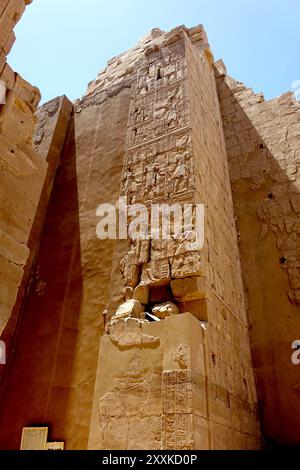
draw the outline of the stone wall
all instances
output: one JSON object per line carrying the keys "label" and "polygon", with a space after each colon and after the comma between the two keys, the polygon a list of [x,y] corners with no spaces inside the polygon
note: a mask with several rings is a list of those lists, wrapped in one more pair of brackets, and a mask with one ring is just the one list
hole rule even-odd
{"label": "stone wall", "polygon": [[[300,388],[290,357],[295,333],[299,328],[299,137],[300,108],[289,93],[269,102],[226,75],[222,62],[214,63],[203,27],[179,27],[167,33],[154,29],[131,50],[109,61],[107,66],[89,86],[85,95],[73,104],[64,96],[43,105],[34,116],[40,98],[39,92],[11,70],[5,60],[14,39],[13,28],[29,1],[0,1],[0,79],[6,83],[6,104],[0,107],[0,330],[9,350],[8,363],[1,371],[0,447],[4,449],[18,449],[23,426],[49,425],[51,439],[64,441],[67,449],[103,448],[212,449],[251,449],[260,447],[256,391],[249,340],[249,326],[258,387],[262,429],[268,440],[299,444],[297,429],[300,412],[296,399]],[[179,240],[98,240],[96,208],[101,203],[114,204],[121,195],[131,204],[174,203],[205,204],[205,244],[202,250],[192,249],[184,236]],[[147,323],[145,311],[159,316],[159,322]]]}
{"label": "stone wall", "polygon": [[196,181],[196,202],[205,202],[205,246],[201,253],[205,263],[206,283],[206,303],[208,326],[203,338],[206,350],[208,419],[210,434],[210,449],[228,449],[259,448],[259,427],[257,421],[257,402],[250,347],[248,326],[244,298],[239,255],[233,209],[227,157],[219,102],[212,64],[213,59],[208,48],[201,54],[187,40],[187,68],[189,105],[190,109],[195,181]]}
{"label": "stone wall", "polygon": [[298,396],[299,392],[299,381],[295,367],[291,362],[291,346],[300,328],[299,305],[300,280],[299,235],[299,206],[300,106],[291,93],[287,93],[273,100],[265,101],[262,94],[256,94],[250,89],[227,76],[223,64],[218,62],[216,71],[226,142],[232,187],[233,198],[239,236],[239,244],[243,267],[244,287],[248,303],[248,314],[251,326],[250,331],[254,364],[256,371],[263,431],[269,441],[293,444],[299,444],[298,428],[300,413]]}
{"label": "stone wall", "polygon": [[[104,329],[104,321],[113,318],[124,298],[124,289],[150,309],[157,309],[163,317],[169,309],[194,316],[202,333],[196,342],[202,351],[195,363],[183,368],[192,369],[202,401],[191,412],[155,407],[149,410],[149,417],[158,412],[160,422],[164,423],[165,434],[156,436],[157,446],[191,448],[253,448],[259,446],[255,406],[256,402],[236,239],[225,149],[211,56],[204,30],[200,27],[189,29],[180,27],[166,34],[156,29],[140,41],[134,49],[111,60],[107,67],[89,87],[85,96],[72,107],[65,98],[54,100],[41,108],[35,138],[36,150],[48,160],[49,168],[37,219],[45,222],[42,237],[37,236],[41,227],[38,223],[32,242],[34,259],[30,259],[27,272],[31,274],[22,308],[13,339],[13,353],[5,376],[2,399],[5,405],[1,411],[1,447],[17,449],[22,427],[42,423],[49,425],[51,437],[65,441],[67,449],[87,448],[90,433],[90,447],[100,447],[98,408],[99,396],[110,392],[99,379],[103,374],[102,366],[109,360],[110,349],[101,347],[102,358],[97,365],[100,336]],[[115,203],[120,195],[127,197],[130,203],[173,202],[206,203],[206,242],[203,252],[191,251],[183,241],[163,243],[152,240],[140,245],[126,241],[104,241],[96,238],[96,208],[101,203]],[[163,331],[157,334],[163,343],[160,351],[163,373],[181,371],[181,345]],[[180,443],[181,419],[193,422],[187,442]],[[114,329],[111,334],[116,341],[128,341]],[[180,328],[181,315],[175,315],[173,328]],[[199,321],[208,321],[207,331],[203,332]],[[162,322],[150,328],[167,329]],[[206,177],[214,186],[213,197]],[[50,196],[46,220],[43,215]],[[166,381],[166,393],[173,393]],[[168,307],[160,307],[163,302],[171,302]],[[15,331],[13,322],[7,330]],[[170,345],[165,346],[165,333]],[[175,435],[170,431],[178,425]],[[150,438],[145,447],[153,443]],[[93,398],[96,377],[96,393]]]}
{"label": "stone wall", "polygon": [[[112,316],[107,332],[111,336],[102,340],[98,367],[90,434],[89,448],[163,448],[239,449],[259,447],[259,429],[257,419],[256,396],[246,314],[225,144],[211,54],[201,27],[188,30],[182,27],[160,36],[149,45],[136,66],[136,78],[132,86],[123,180],[121,190],[131,203],[169,202],[194,203],[204,202],[206,206],[205,249],[192,251],[181,241],[156,241],[152,239],[137,244],[133,242],[130,249],[121,262],[125,292],[133,291],[132,298],[116,310],[115,304],[109,306],[108,316]],[[172,388],[173,376],[162,389],[153,389],[157,402],[156,406],[147,403],[147,410],[130,407],[129,402],[138,403],[141,383],[148,380],[147,373],[158,375],[155,381],[164,381],[164,376],[173,373],[177,378],[176,358],[165,363],[167,358],[185,348],[180,339],[181,315],[172,317],[173,331],[178,333],[169,336],[168,346],[164,341],[162,332],[169,328],[168,318],[155,325],[155,336],[147,335],[147,327],[141,319],[123,319],[131,305],[140,301],[146,311],[159,312],[160,304],[167,302],[180,312],[188,312],[201,321],[208,321],[207,330],[199,336],[198,342],[201,346],[202,368],[197,363],[178,367],[193,375],[192,383],[201,397],[201,408],[196,400],[189,412],[172,407],[166,410],[163,396],[176,393]],[[123,360],[131,362],[136,355],[142,355],[145,369],[136,377],[132,377]],[[118,409],[117,403],[122,395],[121,381],[130,381],[131,385],[126,397],[128,407]],[[107,354],[117,364],[123,364],[124,368],[114,369],[109,375],[106,370]],[[145,330],[145,335],[138,333],[138,321]],[[124,428],[123,432],[115,435],[111,429]],[[189,386],[183,379],[180,387]],[[157,358],[150,357],[157,349]],[[129,416],[128,422],[124,422],[124,415]],[[191,338],[186,340],[186,344],[193,343]],[[120,348],[112,347],[109,340]],[[138,426],[141,432],[135,434]]]}
{"label": "stone wall", "polygon": [[40,94],[38,89],[33,87],[12,70],[6,61],[6,56],[10,51],[15,39],[13,28],[22,15],[29,1],[19,0],[0,0],[0,81],[6,88],[5,96],[6,104],[0,104],[0,333],[2,333],[8,321],[17,298],[18,290],[23,278],[23,270],[29,255],[28,241],[35,217],[45,177],[47,166],[46,162],[33,151],[32,140],[36,121],[34,114],[40,100]]}
{"label": "stone wall", "polygon": [[[102,313],[108,301],[110,275],[115,243],[111,241],[102,242],[96,238],[96,208],[102,202],[117,200],[121,183],[127,119],[130,98],[128,89],[124,87],[112,94],[109,86],[109,94],[100,100],[96,93],[88,95],[76,104],[74,114],[67,118],[70,108],[68,101],[64,98],[50,102],[39,110],[35,142],[40,154],[50,157],[49,167],[55,179],[41,237],[31,273],[31,279],[14,339],[14,346],[4,382],[1,415],[0,439],[2,448],[18,449],[23,425],[48,423],[51,438],[65,441],[67,449],[86,449],[87,443],[99,344],[103,326]],[[61,137],[68,121],[66,135]],[[18,414],[21,405],[23,412]]]}

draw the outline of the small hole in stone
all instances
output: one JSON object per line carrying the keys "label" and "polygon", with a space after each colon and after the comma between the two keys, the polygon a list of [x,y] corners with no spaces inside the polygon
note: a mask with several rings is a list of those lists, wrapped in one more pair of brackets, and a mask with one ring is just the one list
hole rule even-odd
{"label": "small hole in stone", "polygon": [[211,358],[212,356],[212,361],[215,367],[216,364],[216,355],[214,354],[212,354]]}
{"label": "small hole in stone", "polygon": [[285,257],[282,257],[279,259],[280,263],[281,264],[285,264],[287,260],[286,259]]}
{"label": "small hole in stone", "polygon": [[13,150],[11,150],[11,153],[14,154],[16,152]]}
{"label": "small hole in stone", "polygon": [[269,199],[273,199],[274,197],[273,193],[269,193],[268,196]]}
{"label": "small hole in stone", "polygon": [[162,77],[161,73],[161,69],[159,67],[157,70],[157,80],[160,80]]}
{"label": "small hole in stone", "polygon": [[264,147],[264,145],[262,144],[260,144],[260,148],[263,149]]}

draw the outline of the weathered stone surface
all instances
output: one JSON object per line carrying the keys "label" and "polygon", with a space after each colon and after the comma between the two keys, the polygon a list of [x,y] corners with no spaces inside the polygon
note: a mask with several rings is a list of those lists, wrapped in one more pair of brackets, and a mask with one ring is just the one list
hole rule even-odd
{"label": "weathered stone surface", "polygon": [[[198,322],[190,314],[167,318],[165,323],[144,323],[142,329],[144,335],[158,337],[159,341],[149,349],[145,344],[138,348],[127,348],[121,351],[118,346],[112,343],[109,336],[102,337],[99,360],[102,365],[96,383],[89,444],[89,449],[171,449],[195,449],[195,439],[200,443],[199,448],[204,448],[208,438],[205,397],[200,404],[198,400],[199,384],[202,379],[205,384],[205,378],[195,374],[199,363],[197,359],[202,347],[203,337],[202,330]],[[186,343],[190,344],[189,363],[192,368],[182,368],[173,355],[180,345]],[[194,423],[199,416],[203,416],[201,435],[196,437],[194,433]],[[124,436],[130,436],[129,442]],[[111,361],[116,365],[111,368]],[[173,369],[166,368],[169,364]],[[125,420],[124,416],[131,417]]]}
{"label": "weathered stone surface", "polygon": [[206,281],[204,277],[191,277],[189,278],[179,279],[171,281],[171,287],[173,295],[176,300],[180,302],[186,302],[200,299],[204,299],[206,296]]}
{"label": "weathered stone surface", "polygon": [[119,306],[116,312],[113,316],[113,319],[118,320],[118,319],[130,317],[135,318],[140,318],[142,313],[143,311],[144,313],[144,308],[138,300],[130,299],[124,303]]}
{"label": "weathered stone surface", "polygon": [[165,318],[173,315],[177,315],[179,313],[179,309],[178,308],[174,303],[170,302],[168,302],[161,304],[157,305],[152,308],[152,311],[154,315],[161,319],[165,319]]}
{"label": "weathered stone surface", "polygon": [[149,286],[141,284],[140,285],[136,287],[133,293],[133,299],[137,300],[142,303],[142,304],[147,305],[149,301]]}
{"label": "weathered stone surface", "polygon": [[0,269],[0,304],[0,334],[2,334],[11,314],[14,305],[16,301],[23,274],[23,269],[27,261],[30,251],[28,244],[30,234],[39,202],[47,168],[46,162],[37,156],[32,147],[32,140],[35,124],[34,114],[40,100],[39,90],[31,85],[14,72],[6,62],[6,56],[10,51],[15,39],[13,29],[25,9],[25,4],[23,0],[9,1],[3,0],[0,4],[0,81],[6,86],[5,103],[0,102],[0,254],[3,260]]}
{"label": "weathered stone surface", "polygon": [[[228,76],[223,62],[214,63],[202,25],[191,29],[181,26],[167,33],[154,29],[133,49],[112,59],[88,88],[87,93],[73,105],[64,97],[55,99],[38,110],[33,151],[32,136],[39,93],[11,70],[2,51],[0,55],[0,79],[7,84],[7,104],[0,109],[0,317],[3,326],[14,311],[7,328],[12,338],[17,322],[20,326],[13,343],[15,354],[6,372],[1,399],[0,438],[2,447],[18,449],[20,432],[25,422],[48,422],[70,449],[256,449],[260,447],[256,392],[249,337],[250,318],[253,357],[258,379],[258,391],[263,404],[265,436],[286,443],[299,443],[298,380],[290,361],[290,346],[299,327],[300,282],[299,277],[299,105],[290,93],[268,102]],[[135,240],[97,240],[95,210],[100,203],[115,203],[121,194],[129,203],[166,204],[205,204],[205,244],[201,250],[193,249],[186,232],[181,238]],[[13,41],[12,25],[28,2],[0,0],[0,49],[8,51]],[[153,312],[162,321],[149,323],[144,318],[144,311]],[[27,258],[26,270],[30,283],[24,282],[23,270]],[[99,341],[106,325],[98,359]],[[3,12],[9,11],[4,29]],[[189,229],[189,237],[194,241],[195,233]],[[40,198],[40,191],[46,174],[46,182]],[[40,226],[46,224],[40,241]]]}
{"label": "weathered stone surface", "polygon": [[[223,402],[219,405],[219,396],[238,400],[241,393],[246,404],[243,418],[249,421],[249,437],[258,447],[259,433],[256,412],[256,397],[249,342],[248,329],[231,197],[229,174],[226,169],[227,159],[220,124],[220,113],[211,54],[200,29],[191,33],[180,27],[165,35],[158,31],[152,32],[151,43],[144,54],[140,55],[140,62],[136,62],[136,52],[114,59],[89,89],[91,94],[99,93],[97,100],[104,99],[109,89],[109,73],[118,88],[125,81],[126,59],[130,56],[137,74],[131,83],[132,93],[130,106],[121,192],[132,203],[147,202],[207,202],[206,221],[206,243],[202,251],[193,249],[185,236],[179,240],[152,240],[140,257],[140,247],[133,241],[121,262],[123,282],[127,288],[139,290],[140,283],[149,289],[148,304],[144,308],[149,309],[163,321],[149,324],[129,319],[128,328],[124,322],[117,326],[117,335],[110,333],[110,340],[120,349],[114,361],[117,365],[126,358],[119,346],[131,348],[141,343],[138,324],[147,335],[159,337],[161,341],[144,355],[146,348],[142,347],[143,358],[151,363],[162,362],[150,355],[164,350],[162,388],[159,392],[162,409],[164,413],[159,432],[152,421],[155,444],[148,434],[142,448],[153,445],[168,449],[210,448],[215,445],[208,435],[208,423],[226,423],[227,429],[235,435],[234,446],[244,448],[245,434],[235,431],[234,416],[243,417],[237,405],[230,410]],[[105,363],[112,354],[108,336],[102,342],[98,367],[93,413],[90,435],[90,448],[141,448],[141,441],[124,441],[123,433],[132,434],[122,417],[125,413],[123,394],[110,378],[104,386],[108,369]],[[193,318],[195,333],[183,326],[187,318]],[[121,374],[126,384],[133,373],[125,370]],[[111,410],[121,408],[118,414],[103,412],[106,406]],[[100,396],[100,431],[96,411]],[[226,360],[222,358],[222,345],[226,343]],[[243,348],[243,356],[235,348],[240,343]],[[143,381],[139,377],[136,381],[136,391]],[[113,426],[118,426],[120,433],[112,433]],[[251,392],[246,397],[245,382]],[[154,408],[151,404],[147,409],[151,413]],[[136,374],[143,369],[134,367]],[[159,299],[159,305],[155,307],[155,299]],[[230,377],[230,383],[226,383],[225,377]],[[212,184],[207,186],[207,176]],[[141,42],[136,50],[140,53]],[[189,313],[178,315],[179,311]]]}
{"label": "weathered stone surface", "polygon": [[132,317],[125,318],[114,318],[111,323],[109,330],[110,337],[112,342],[116,344],[121,348],[129,348],[137,346],[155,345],[160,342],[159,337],[152,336],[142,333],[142,326],[145,321]]}
{"label": "weathered stone surface", "polygon": [[[232,186],[233,200],[236,218],[243,272],[244,288],[247,298],[248,315],[252,326],[250,330],[254,365],[256,370],[258,388],[263,404],[264,426],[266,437],[279,442],[291,443],[300,441],[296,430],[299,420],[299,409],[293,388],[296,369],[290,366],[290,347],[300,326],[299,307],[299,256],[300,252],[299,235],[299,160],[300,108],[299,103],[290,92],[270,101],[265,101],[262,94],[258,94],[224,74],[217,79]],[[277,412],[273,414],[275,405]]]}

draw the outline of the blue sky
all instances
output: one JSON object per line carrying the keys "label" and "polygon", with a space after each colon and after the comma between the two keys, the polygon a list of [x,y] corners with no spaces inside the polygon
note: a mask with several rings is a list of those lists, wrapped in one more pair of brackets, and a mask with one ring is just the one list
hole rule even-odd
{"label": "blue sky", "polygon": [[292,81],[300,79],[300,0],[105,0],[34,0],[15,29],[17,40],[9,57],[9,63],[26,79],[40,88],[44,102],[64,93],[72,100],[80,96],[85,92],[88,82],[93,80],[109,59],[133,46],[141,37],[155,26],[167,31],[182,23],[189,27],[200,23],[204,25],[216,60],[222,58],[230,75],[250,86],[257,92],[263,91],[267,99],[277,96],[290,89]]}

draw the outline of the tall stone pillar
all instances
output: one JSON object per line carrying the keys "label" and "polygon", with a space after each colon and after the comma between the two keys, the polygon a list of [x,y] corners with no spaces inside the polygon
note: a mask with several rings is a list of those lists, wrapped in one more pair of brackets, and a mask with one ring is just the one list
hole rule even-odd
{"label": "tall stone pillar", "polygon": [[[131,68],[131,93],[121,195],[127,197],[128,204],[143,203],[150,210],[153,203],[205,204],[205,244],[202,250],[192,248],[183,235],[182,239],[132,241],[120,262],[122,279],[112,270],[110,302],[106,312],[108,321],[106,333],[101,342],[90,430],[89,449],[238,449],[259,447],[259,431],[257,423],[255,386],[252,366],[236,233],[235,229],[226,151],[212,58],[204,30],[201,26],[189,30],[182,26],[166,34],[156,29],[140,48],[139,54]],[[147,323],[144,311],[157,315],[161,321]],[[130,54],[116,58],[116,68],[127,60],[130,64]]]}

